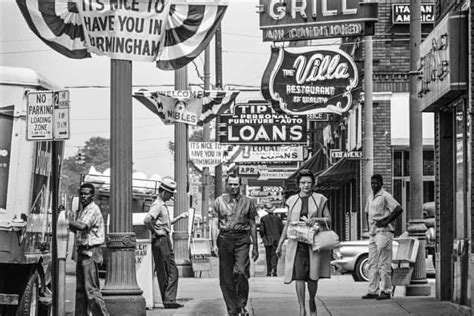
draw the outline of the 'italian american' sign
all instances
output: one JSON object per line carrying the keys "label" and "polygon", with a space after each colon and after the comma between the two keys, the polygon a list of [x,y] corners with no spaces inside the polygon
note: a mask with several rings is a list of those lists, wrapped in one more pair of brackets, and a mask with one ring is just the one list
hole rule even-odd
{"label": "'italian american' sign", "polygon": [[266,100],[272,102],[274,108],[279,109],[289,114],[302,115],[321,113],[332,113],[341,114],[349,110],[352,104],[352,90],[357,87],[359,78],[357,67],[350,55],[339,49],[312,50],[301,53],[294,53],[282,48],[272,48],[270,60],[265,70],[262,80],[262,93]]}

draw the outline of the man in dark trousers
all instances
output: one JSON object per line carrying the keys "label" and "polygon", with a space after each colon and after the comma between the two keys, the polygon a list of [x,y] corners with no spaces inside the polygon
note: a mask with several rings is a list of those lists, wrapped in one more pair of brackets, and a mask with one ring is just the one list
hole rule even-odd
{"label": "man in dark trousers", "polygon": [[243,315],[248,315],[246,308],[248,298],[249,290],[248,278],[250,277],[250,260],[249,256],[250,244],[253,243],[252,258],[255,261],[258,257],[258,246],[255,220],[257,213],[254,203],[250,198],[241,195],[240,190],[241,181],[239,177],[234,175],[229,175],[226,180],[226,193],[216,198],[212,211],[212,228],[211,233],[213,245],[213,251],[218,254],[219,260],[219,276],[221,289],[227,308],[228,314],[232,316]]}
{"label": "man in dark trousers", "polygon": [[82,208],[78,210],[77,214],[70,212],[68,214],[69,227],[75,234],[75,245],[77,246],[76,267],[76,288],[75,311],[75,316],[86,316],[90,314],[99,316],[104,315],[109,316],[100,288],[98,270],[98,266],[102,263],[103,259],[101,247],[105,240],[105,229],[104,220],[100,209],[98,205],[94,203],[93,198],[95,194],[95,187],[90,183],[84,183],[80,186],[79,193],[79,197]]}
{"label": "man in dark trousers", "polygon": [[175,261],[174,254],[170,237],[171,230],[171,226],[179,220],[188,216],[187,212],[182,213],[171,221],[169,211],[165,202],[172,198],[176,192],[176,182],[170,178],[163,178],[158,189],[158,195],[156,199],[152,204],[149,211],[144,220],[144,224],[152,232],[152,253],[154,258],[155,268],[163,304],[165,309],[181,308],[183,305],[176,302],[177,291],[178,287],[178,270]]}
{"label": "man in dark trousers", "polygon": [[276,250],[280,237],[281,233],[283,229],[283,225],[282,221],[280,217],[274,214],[275,206],[270,203],[266,203],[264,206],[264,210],[268,213],[261,218],[260,223],[260,234],[262,238],[266,253],[267,276],[277,276],[277,271],[278,257],[276,254]]}

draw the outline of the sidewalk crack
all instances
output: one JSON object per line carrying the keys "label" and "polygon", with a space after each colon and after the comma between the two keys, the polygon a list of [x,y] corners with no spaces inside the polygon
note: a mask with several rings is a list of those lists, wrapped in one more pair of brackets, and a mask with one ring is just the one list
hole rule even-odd
{"label": "sidewalk crack", "polygon": [[325,301],[322,301],[317,295],[316,297],[321,304],[323,305],[327,313],[332,316],[332,314],[330,310],[329,310],[327,306],[324,302]]}

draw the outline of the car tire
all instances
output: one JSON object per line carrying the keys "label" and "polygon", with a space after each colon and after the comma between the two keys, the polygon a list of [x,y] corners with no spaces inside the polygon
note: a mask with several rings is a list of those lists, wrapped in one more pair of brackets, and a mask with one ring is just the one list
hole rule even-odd
{"label": "car tire", "polygon": [[18,316],[23,315],[28,315],[35,316],[39,315],[39,306],[40,308],[39,299],[39,276],[37,272],[34,272],[30,278],[27,284],[23,294],[19,303],[16,315]]}
{"label": "car tire", "polygon": [[356,263],[355,268],[352,275],[353,275],[354,280],[359,282],[362,281],[368,282],[369,281],[368,272],[368,254],[362,254],[358,259]]}

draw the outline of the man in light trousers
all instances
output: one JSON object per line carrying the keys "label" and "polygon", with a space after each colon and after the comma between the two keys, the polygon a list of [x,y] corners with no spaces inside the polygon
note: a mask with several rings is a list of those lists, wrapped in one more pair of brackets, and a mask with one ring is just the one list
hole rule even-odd
{"label": "man in light trousers", "polygon": [[371,178],[371,184],[372,192],[367,201],[365,211],[368,215],[369,231],[370,238],[368,263],[369,267],[369,280],[368,293],[361,298],[366,299],[373,299],[382,300],[391,298],[391,269],[393,233],[394,229],[391,223],[401,214],[403,210],[398,202],[394,199],[392,195],[383,189],[383,180],[382,176],[378,174],[374,174]]}

